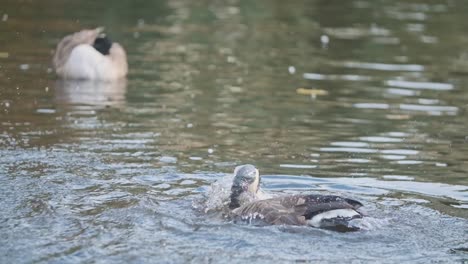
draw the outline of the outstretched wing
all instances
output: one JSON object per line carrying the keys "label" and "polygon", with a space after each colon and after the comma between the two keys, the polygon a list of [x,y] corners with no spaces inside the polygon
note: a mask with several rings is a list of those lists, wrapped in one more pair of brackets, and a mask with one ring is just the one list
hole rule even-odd
{"label": "outstretched wing", "polygon": [[263,200],[255,201],[233,210],[235,216],[245,220],[249,220],[260,219],[269,224],[279,225],[283,224],[292,225],[303,225],[306,223],[304,217],[300,213],[296,213],[294,207],[286,207],[281,204],[281,200],[277,199],[269,199]]}
{"label": "outstretched wing", "polygon": [[340,209],[351,209],[355,210],[362,206],[360,202],[355,200],[338,196],[330,195],[293,195],[295,196],[284,197],[282,202],[283,206],[288,207],[294,207],[296,212],[300,212],[307,220],[318,214],[328,211]]}
{"label": "outstretched wing", "polygon": [[328,211],[340,209],[356,209],[362,205],[361,203],[355,200],[345,198],[337,196],[327,195],[293,195],[291,196],[279,197],[270,199],[255,201],[238,208],[233,211],[234,215],[246,219],[261,219],[267,223],[278,225],[282,224],[295,225],[302,225],[306,224],[306,220],[310,219],[316,215]]}

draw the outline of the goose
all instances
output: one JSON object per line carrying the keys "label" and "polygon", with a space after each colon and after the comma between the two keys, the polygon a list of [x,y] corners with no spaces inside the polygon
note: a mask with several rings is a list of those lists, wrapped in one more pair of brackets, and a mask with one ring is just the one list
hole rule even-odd
{"label": "goose", "polygon": [[333,195],[324,195],[302,194],[276,197],[262,200],[259,200],[257,195],[260,191],[260,175],[258,170],[254,165],[247,164],[236,167],[234,171],[234,177],[231,189],[229,208],[234,219],[250,220],[259,220],[267,224],[274,225],[307,225],[318,228],[329,229],[342,232],[358,230],[360,228],[350,226],[349,222],[354,219],[362,218],[363,214],[357,210],[362,204],[358,201],[351,199]]}
{"label": "goose", "polygon": [[67,36],[62,39],[57,46],[53,59],[53,65],[58,76],[64,79],[78,79],[91,80],[110,81],[119,79],[125,77],[128,71],[128,67],[125,49],[120,44],[113,42],[103,33],[104,28],[99,27],[94,29],[85,29]]}

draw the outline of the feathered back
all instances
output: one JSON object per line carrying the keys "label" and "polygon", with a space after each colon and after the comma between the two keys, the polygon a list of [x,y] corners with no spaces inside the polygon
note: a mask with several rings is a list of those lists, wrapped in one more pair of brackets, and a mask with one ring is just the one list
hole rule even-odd
{"label": "feathered back", "polygon": [[92,45],[95,40],[100,33],[102,33],[103,29],[102,27],[99,27],[95,29],[89,29],[83,30],[67,36],[60,41],[56,49],[53,59],[53,64],[56,71],[59,75],[61,75],[63,68],[69,57],[73,49],[77,46],[81,44],[88,44]]}

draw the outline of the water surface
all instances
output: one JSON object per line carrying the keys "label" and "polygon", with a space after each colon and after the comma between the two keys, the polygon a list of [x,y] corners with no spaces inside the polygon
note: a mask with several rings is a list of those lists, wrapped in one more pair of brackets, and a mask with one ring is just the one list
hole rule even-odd
{"label": "water surface", "polygon": [[[391,263],[468,262],[468,143],[466,111],[468,103],[468,39],[466,35],[468,4],[461,1],[211,1],[80,1],[7,1],[0,5],[0,208],[1,262],[29,263],[122,262],[151,263],[277,261],[369,262],[384,261]],[[360,232],[343,234],[303,227],[262,227],[233,224],[215,213],[205,213],[198,208],[210,194],[210,186],[230,173],[237,164],[254,163],[264,175],[262,188],[276,195],[307,192],[342,195],[363,201],[369,216],[369,228]],[[57,80],[51,67],[51,56],[56,43],[65,35],[83,27],[106,26],[109,36],[127,48],[130,68],[128,79],[118,83],[66,82]]]}

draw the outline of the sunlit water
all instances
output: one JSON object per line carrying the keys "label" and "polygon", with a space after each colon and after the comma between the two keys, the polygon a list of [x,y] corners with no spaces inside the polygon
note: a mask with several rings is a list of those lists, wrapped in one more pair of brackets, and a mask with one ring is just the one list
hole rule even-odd
{"label": "sunlit water", "polygon": [[[423,263],[468,261],[468,120],[466,116],[468,101],[468,38],[466,34],[468,3],[460,1],[159,1],[150,3],[146,1],[5,1],[0,4],[0,235],[0,263],[41,263],[101,262],[118,263],[245,262],[289,261]],[[345,234],[305,227],[263,227],[233,223],[222,216],[228,176],[237,164],[254,163],[264,176],[262,186],[269,195],[300,193],[338,194],[363,201],[368,216],[364,230]],[[112,39],[121,42],[128,50],[130,73],[127,81],[118,83],[68,82],[58,81],[51,68],[51,53],[61,37],[80,28],[104,25]]]}

